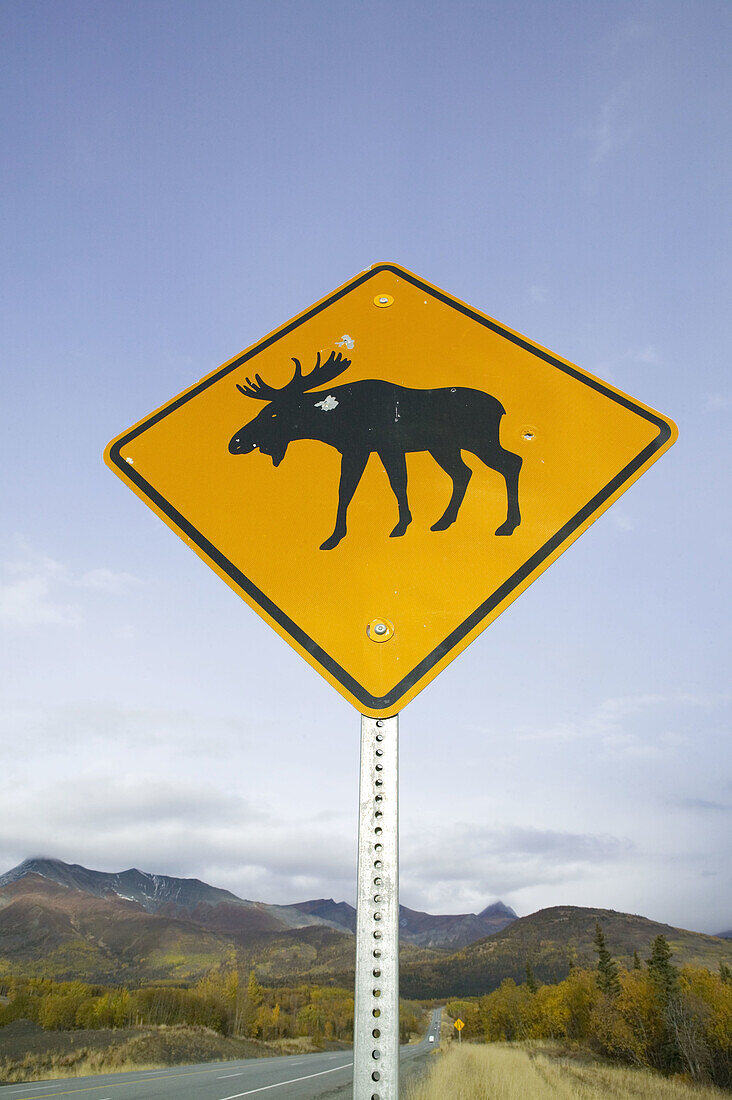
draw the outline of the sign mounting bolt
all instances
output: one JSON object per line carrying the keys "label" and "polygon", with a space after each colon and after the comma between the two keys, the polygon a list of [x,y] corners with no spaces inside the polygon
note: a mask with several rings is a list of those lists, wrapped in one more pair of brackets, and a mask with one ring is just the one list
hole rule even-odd
{"label": "sign mounting bolt", "polygon": [[395,630],[394,624],[384,618],[377,617],[371,620],[366,629],[367,636],[374,642],[385,642],[393,637]]}
{"label": "sign mounting bolt", "polygon": [[386,294],[378,294],[373,300],[375,305],[381,308],[385,308],[393,304],[394,300],[393,296]]}

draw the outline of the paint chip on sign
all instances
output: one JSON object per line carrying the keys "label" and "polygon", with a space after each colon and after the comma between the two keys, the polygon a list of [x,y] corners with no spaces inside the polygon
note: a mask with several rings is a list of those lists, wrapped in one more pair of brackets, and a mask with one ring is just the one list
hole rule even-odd
{"label": "paint chip on sign", "polygon": [[331,411],[337,407],[339,403],[337,399],[332,395],[328,395],[325,399],[315,404],[315,408],[320,408],[327,412]]}

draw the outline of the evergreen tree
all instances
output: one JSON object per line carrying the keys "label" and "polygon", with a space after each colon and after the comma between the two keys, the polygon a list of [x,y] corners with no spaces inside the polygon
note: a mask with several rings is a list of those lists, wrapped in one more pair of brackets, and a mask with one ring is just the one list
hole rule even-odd
{"label": "evergreen tree", "polygon": [[642,965],[641,960],[639,954],[635,949],[633,959],[633,969],[638,970],[642,970]]}
{"label": "evergreen tree", "polygon": [[607,947],[602,929],[598,921],[596,923],[594,942],[598,957],[597,970],[597,983],[601,992],[611,997],[617,996],[621,989],[618,975],[617,966]]}
{"label": "evergreen tree", "polygon": [[662,1002],[666,1007],[678,988],[678,970],[671,964],[672,952],[671,947],[663,934],[659,934],[653,941],[650,957],[647,961],[647,969],[661,996]]}
{"label": "evergreen tree", "polygon": [[719,962],[719,971],[722,982],[727,983],[732,983],[732,968],[728,965],[721,961]]}
{"label": "evergreen tree", "polygon": [[527,961],[526,966],[526,984],[530,992],[533,994],[537,992],[538,987],[531,964]]}
{"label": "evergreen tree", "polygon": [[656,993],[657,1002],[660,1008],[663,1021],[663,1031],[658,1044],[659,1067],[667,1072],[676,1072],[683,1063],[679,1040],[680,1036],[680,1019],[683,1015],[677,969],[671,963],[672,953],[671,948],[663,934],[659,934],[653,941],[650,957],[647,961],[647,969]]}

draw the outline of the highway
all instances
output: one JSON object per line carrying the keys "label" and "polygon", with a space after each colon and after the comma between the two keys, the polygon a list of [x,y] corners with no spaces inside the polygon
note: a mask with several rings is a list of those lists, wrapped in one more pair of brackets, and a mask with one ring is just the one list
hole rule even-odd
{"label": "highway", "polygon": [[[163,1069],[89,1077],[71,1078],[0,1086],[1,1100],[47,1100],[58,1097],[86,1100],[241,1100],[254,1095],[264,1100],[346,1100],[351,1096],[352,1078],[352,1051],[322,1053],[173,1067]],[[400,1047],[401,1075],[403,1079],[424,1068],[426,1058],[439,1044],[440,1009],[434,1009],[427,1034],[418,1044]]]}

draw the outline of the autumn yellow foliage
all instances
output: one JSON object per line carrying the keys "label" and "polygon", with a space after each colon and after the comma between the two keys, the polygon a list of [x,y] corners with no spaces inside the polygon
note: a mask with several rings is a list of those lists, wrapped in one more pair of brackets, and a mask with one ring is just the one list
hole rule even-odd
{"label": "autumn yellow foliage", "polygon": [[615,1061],[672,1075],[684,1074],[694,1081],[732,1088],[732,982],[725,973],[715,974],[704,968],[686,966],[680,970],[662,962],[661,968],[642,967],[618,972],[619,985],[613,994],[600,992],[595,971],[574,969],[562,983],[539,986],[533,993],[528,983],[520,985],[509,979],[488,996],[472,1000],[447,1003],[447,1011],[453,1020],[459,1015],[466,1023],[462,1038],[490,1043],[547,1040],[579,1045]]}

